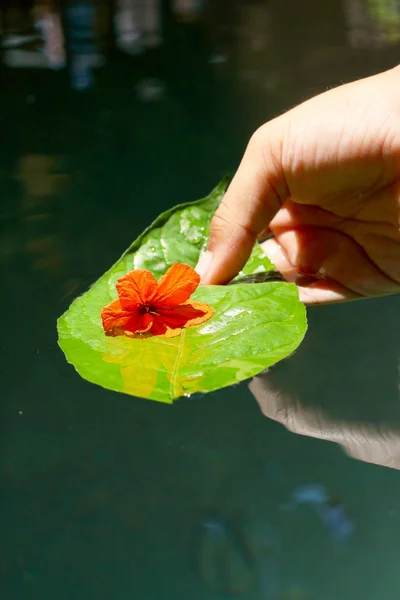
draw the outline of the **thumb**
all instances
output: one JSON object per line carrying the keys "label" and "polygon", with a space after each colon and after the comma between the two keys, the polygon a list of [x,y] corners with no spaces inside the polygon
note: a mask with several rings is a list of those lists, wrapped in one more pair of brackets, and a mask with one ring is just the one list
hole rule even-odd
{"label": "thumb", "polygon": [[288,195],[281,160],[284,126],[284,116],[265,124],[253,134],[239,167],[224,197],[211,222],[209,244],[206,252],[199,261],[196,270],[201,277],[201,282],[207,284],[224,284],[234,278],[246,263],[259,236],[266,229]]}

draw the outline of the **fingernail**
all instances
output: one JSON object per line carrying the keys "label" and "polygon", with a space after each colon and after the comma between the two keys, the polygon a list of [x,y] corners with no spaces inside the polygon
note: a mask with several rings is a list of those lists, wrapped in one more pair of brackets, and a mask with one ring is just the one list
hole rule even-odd
{"label": "fingernail", "polygon": [[202,278],[205,276],[209,269],[210,268],[213,256],[213,253],[209,251],[206,251],[200,258],[195,268],[195,270],[200,276]]}

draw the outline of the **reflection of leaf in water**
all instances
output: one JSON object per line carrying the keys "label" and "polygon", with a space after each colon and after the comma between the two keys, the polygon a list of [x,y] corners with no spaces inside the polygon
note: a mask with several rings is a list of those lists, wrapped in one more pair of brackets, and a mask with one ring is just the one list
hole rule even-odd
{"label": "reflection of leaf in water", "polygon": [[67,179],[67,175],[60,172],[61,162],[60,157],[41,154],[27,154],[20,157],[15,173],[16,180],[19,180],[24,188],[26,196],[24,199],[24,204],[33,205],[42,201],[46,198],[57,194],[61,186],[63,186]]}
{"label": "reflection of leaf in water", "polygon": [[386,42],[393,43],[398,42],[400,38],[400,34],[399,30],[400,24],[400,16],[398,8],[398,3],[391,0],[367,0],[366,3],[368,11],[371,17],[381,28]]}
{"label": "reflection of leaf in water", "polygon": [[57,237],[43,231],[51,226],[51,222],[55,215],[53,205],[55,198],[63,188],[68,178],[62,171],[62,157],[42,154],[24,154],[19,159],[14,174],[24,192],[21,196],[21,212],[25,221],[24,230],[27,236],[26,247],[27,252],[32,255],[34,269],[46,271],[54,275],[60,274],[65,266],[64,255]]}

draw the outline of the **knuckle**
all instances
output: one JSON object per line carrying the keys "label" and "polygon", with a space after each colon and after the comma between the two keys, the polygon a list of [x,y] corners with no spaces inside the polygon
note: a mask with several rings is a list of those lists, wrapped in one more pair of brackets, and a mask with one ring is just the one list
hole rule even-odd
{"label": "knuckle", "polygon": [[248,151],[254,152],[259,152],[265,147],[266,141],[268,138],[266,135],[266,125],[262,125],[257,129],[255,130],[250,139],[248,145]]}
{"label": "knuckle", "polygon": [[215,235],[232,227],[233,223],[229,220],[228,216],[229,212],[226,208],[222,208],[220,207],[215,214],[212,220],[210,230],[211,230],[211,234]]}

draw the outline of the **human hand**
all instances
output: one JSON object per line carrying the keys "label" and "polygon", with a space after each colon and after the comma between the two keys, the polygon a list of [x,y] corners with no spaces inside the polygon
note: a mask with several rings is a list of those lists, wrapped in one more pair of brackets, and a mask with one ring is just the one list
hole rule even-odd
{"label": "human hand", "polygon": [[272,233],[273,237],[262,243],[262,247],[286,280],[298,283],[301,300],[307,304],[337,302],[400,292],[400,66],[389,71],[336,88],[313,98],[259,128],[251,138],[241,163],[221,204],[212,220],[208,251],[199,262],[197,269],[205,284],[228,283],[246,263],[256,241]]}

